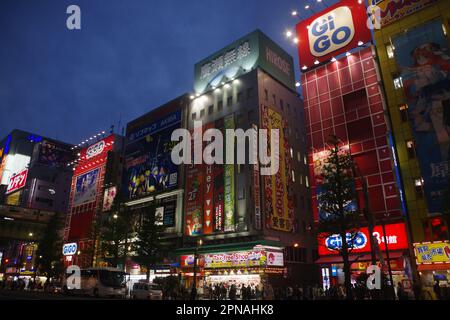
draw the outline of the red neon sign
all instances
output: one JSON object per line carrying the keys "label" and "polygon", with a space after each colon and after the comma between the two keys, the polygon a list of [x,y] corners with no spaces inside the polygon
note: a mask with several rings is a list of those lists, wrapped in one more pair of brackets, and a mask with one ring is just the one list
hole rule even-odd
{"label": "red neon sign", "polygon": [[6,193],[7,194],[11,193],[20,189],[24,187],[26,183],[28,173],[28,169],[26,169],[14,175],[9,179],[9,181]]}

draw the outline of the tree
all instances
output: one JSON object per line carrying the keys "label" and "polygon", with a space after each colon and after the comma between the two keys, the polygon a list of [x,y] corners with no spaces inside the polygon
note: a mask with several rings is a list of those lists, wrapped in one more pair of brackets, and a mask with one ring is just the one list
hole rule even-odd
{"label": "tree", "polygon": [[56,212],[50,219],[46,227],[45,233],[40,241],[39,241],[36,253],[37,259],[37,268],[38,272],[51,278],[57,276],[62,270],[61,258],[62,242],[62,238],[59,233],[63,225],[62,215]]}
{"label": "tree", "polygon": [[162,238],[165,228],[161,221],[161,217],[157,216],[155,210],[155,206],[152,206],[149,211],[151,211],[142,216],[140,226],[137,232],[137,241],[135,242],[137,257],[136,255],[135,260],[147,269],[147,280],[149,280],[150,270],[153,265],[162,261],[167,249],[167,245]]}
{"label": "tree", "polygon": [[345,276],[345,287],[347,294],[347,299],[353,299],[349,255],[355,246],[355,241],[358,234],[359,218],[359,214],[356,208],[356,197],[355,180],[352,173],[354,167],[354,163],[350,154],[341,146],[337,137],[332,136],[330,140],[329,154],[321,170],[322,182],[318,187],[318,201],[319,213],[321,217],[318,227],[318,231],[325,236],[338,235],[340,239],[339,244],[334,249],[343,257],[343,268]]}

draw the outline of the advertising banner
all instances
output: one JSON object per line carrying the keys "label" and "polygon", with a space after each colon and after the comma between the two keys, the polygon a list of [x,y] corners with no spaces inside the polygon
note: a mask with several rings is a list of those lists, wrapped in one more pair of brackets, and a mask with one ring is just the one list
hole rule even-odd
{"label": "advertising banner", "polygon": [[[186,167],[186,175],[185,186],[186,190],[185,205],[185,234],[190,236],[203,234],[203,222],[204,184],[204,164],[191,164]],[[193,140],[202,138],[198,136],[200,134],[201,128],[200,126],[198,129],[194,129],[191,133]]]}
{"label": "advertising banner", "polygon": [[315,61],[322,62],[327,61],[334,57],[347,51],[358,47],[358,42],[366,43],[371,41],[371,36],[370,29],[366,26],[367,20],[366,8],[364,2],[361,3],[357,0],[343,0],[302,21],[296,26],[298,41],[298,49],[300,64],[301,66],[312,67],[315,65]]}
{"label": "advertising banner", "polygon": [[[408,248],[408,243],[406,231],[404,223],[397,223],[393,224],[388,224],[385,226],[388,245],[389,250],[402,250]],[[329,255],[339,255],[339,250],[342,246],[342,240],[339,234],[335,234],[331,235],[322,233],[318,235],[318,251],[320,256]],[[351,234],[347,233],[347,242],[352,248],[351,253],[367,253],[371,252],[371,248],[369,238],[368,228],[364,227],[365,228],[360,228],[353,240],[353,245],[351,242]],[[378,225],[374,227],[373,233],[374,239],[378,245],[380,250],[384,252],[386,249],[384,235],[382,228],[382,226]]]}
{"label": "advertising banner", "polygon": [[219,268],[242,267],[258,267],[266,265],[266,256],[265,252],[261,250],[262,251],[243,251],[227,253],[209,254],[203,255],[204,259],[204,268]]}
{"label": "advertising banner", "polygon": [[437,0],[369,0],[369,4],[373,6],[377,6],[380,10],[379,15],[379,22],[381,27],[385,26],[395,21],[399,20],[420,10],[428,6],[437,2]]}
{"label": "advertising banner", "polygon": [[262,110],[262,120],[263,128],[268,129],[268,154],[274,146],[270,146],[270,129],[278,129],[280,142],[278,147],[274,153],[274,159],[270,160],[274,163],[278,157],[279,165],[279,169],[277,173],[271,176],[265,176],[264,180],[266,228],[276,230],[290,232],[294,230],[294,217],[292,195],[288,198],[289,180],[291,177],[289,161],[289,156],[285,153],[289,151],[289,147],[286,151],[287,140],[285,140],[284,129],[284,123],[281,114],[263,105]]}
{"label": "advertising banner", "polygon": [[[204,215],[203,230],[203,234],[211,234],[214,230],[214,172],[214,168],[215,164],[204,164],[205,172],[204,195]],[[205,131],[209,129],[214,127],[213,123],[210,123],[204,126]],[[205,147],[207,144],[205,141]]]}
{"label": "advertising banner", "polygon": [[[224,230],[224,165],[214,165],[214,232],[220,232]],[[215,125],[216,129],[221,130],[223,133],[224,127],[223,118],[216,120]]]}
{"label": "advertising banner", "polygon": [[[260,177],[259,162],[253,165],[253,198],[254,208],[254,228],[257,230],[261,230],[262,226],[261,207],[261,201],[260,197],[261,197]],[[254,134],[254,141],[258,141],[257,137],[258,127],[254,124],[251,126],[255,129]],[[256,155],[258,146],[255,142],[253,145],[254,150],[253,151]]]}
{"label": "advertising banner", "polygon": [[111,210],[113,203],[117,193],[117,188],[118,187],[115,186],[105,189],[104,194],[102,211],[107,211]]}
{"label": "advertising banner", "polygon": [[[224,222],[224,231],[235,231],[235,189],[234,164],[224,164],[224,209],[225,213]],[[224,129],[234,129],[235,127],[234,118],[233,114],[224,118]],[[229,143],[228,141],[225,143]],[[225,156],[226,159],[226,153]]]}
{"label": "advertising banner", "polygon": [[424,189],[430,213],[440,213],[443,209],[443,195],[449,184],[450,172],[450,57],[447,37],[443,34],[442,21],[432,21],[403,33],[393,39],[397,64],[401,72],[401,78],[407,99],[409,117],[412,125],[416,151],[424,181]]}
{"label": "advertising banner", "polygon": [[267,258],[267,266],[279,267],[283,267],[284,265],[284,253],[280,251],[281,252],[273,251],[268,251],[266,252]]}
{"label": "advertising banner", "polygon": [[414,243],[414,249],[416,257],[417,264],[445,263],[450,263],[450,242],[446,241],[444,242],[418,243]]}
{"label": "advertising banner", "polygon": [[25,186],[28,174],[28,169],[26,169],[10,177],[6,192],[6,194],[9,194],[22,188]]}
{"label": "advertising banner", "polygon": [[129,141],[126,146],[125,167],[126,173],[124,174],[125,180],[125,191],[128,199],[138,198],[147,196],[153,193],[172,189],[178,186],[178,166],[173,163],[171,159],[171,152],[176,142],[171,141],[171,136],[173,131],[180,127],[181,119],[181,111],[177,111],[136,131],[129,134]]}
{"label": "advertising banner", "polygon": [[99,174],[100,169],[98,168],[96,169],[78,176],[76,179],[76,183],[74,195],[73,200],[73,207],[88,203],[95,201],[96,196],[97,192],[97,185]]}
{"label": "advertising banner", "polygon": [[50,141],[44,140],[40,145],[40,147],[38,159],[38,163],[42,164],[47,166],[60,168],[65,166],[75,158],[73,153],[70,149],[70,147],[60,144],[55,143]]}

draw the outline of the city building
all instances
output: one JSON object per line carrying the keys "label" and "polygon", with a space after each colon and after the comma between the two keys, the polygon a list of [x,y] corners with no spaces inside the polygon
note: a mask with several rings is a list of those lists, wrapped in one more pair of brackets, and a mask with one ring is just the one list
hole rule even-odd
{"label": "city building", "polygon": [[73,146],[69,144],[35,134],[19,130],[14,130],[0,142],[0,251],[3,258],[0,273],[24,275],[35,271],[35,265],[37,244],[44,234],[47,223],[56,215],[63,220],[67,211],[70,191],[70,183],[73,171],[67,165],[74,157]]}
{"label": "city building", "polygon": [[[407,209],[405,203],[391,127],[387,114],[387,106],[382,86],[379,67],[370,32],[366,24],[367,20],[366,7],[360,0],[343,0],[300,22],[297,26],[298,45],[300,64],[302,71],[301,82],[303,93],[305,113],[309,163],[314,216],[316,222],[326,221],[327,216],[318,211],[320,206],[318,199],[321,188],[321,172],[328,155],[330,137],[335,136],[340,140],[343,150],[349,152],[355,163],[355,186],[357,197],[352,205],[362,212],[366,209],[374,221],[373,235],[377,253],[377,260],[384,261],[383,271],[392,270],[394,283],[405,281],[407,288],[411,288],[412,280],[411,263],[414,259],[409,233]],[[319,259],[315,262],[322,266],[322,279],[324,287],[343,283],[342,256],[338,254],[342,241],[339,235],[327,234],[318,234]],[[369,230],[369,217],[357,232],[358,244],[351,252],[350,257],[352,276],[354,282],[358,275],[365,272],[372,259]],[[367,186],[367,202],[366,200],[364,186]]]}
{"label": "city building", "polygon": [[69,164],[73,174],[71,181],[68,213],[66,217],[63,236],[64,242],[62,250],[64,255],[63,261],[65,265],[76,265],[82,267],[94,266],[101,263],[98,256],[99,249],[94,224],[101,213],[110,209],[121,183],[123,160],[123,137],[112,133],[106,137],[104,133],[92,137],[76,147],[77,158]]}
{"label": "city building", "polygon": [[[415,248],[418,267],[424,285],[430,288],[437,279],[446,285],[449,281],[450,260],[448,255],[449,241],[448,221],[445,217],[445,201],[445,194],[449,188],[449,168],[450,116],[450,62],[449,39],[450,1],[426,0],[413,1],[371,0],[371,4],[380,8],[376,15],[378,27],[374,31],[377,54],[386,96],[387,107],[392,125],[393,138],[398,156],[397,161],[400,168],[405,199]],[[430,249],[440,254],[430,254]]]}
{"label": "city building", "polygon": [[[144,215],[155,215],[166,228],[162,240],[170,248],[177,248],[182,245],[183,223],[183,205],[184,193],[183,166],[176,165],[171,158],[171,153],[174,143],[171,139],[172,133],[177,129],[185,127],[187,106],[189,102],[189,96],[183,95],[127,123],[124,162],[124,172],[121,193],[123,202],[138,227]],[[176,257],[166,257],[164,262],[155,266],[150,271],[150,281],[156,276],[165,276],[176,272]],[[133,281],[146,277],[147,270],[132,260],[135,253],[133,249],[129,254],[127,270]]]}
{"label": "city building", "polygon": [[[285,51],[260,31],[256,30],[200,61],[195,66],[194,92],[188,108],[186,126],[192,138],[192,145],[199,141],[201,149],[205,151],[216,143],[216,134],[223,138],[224,150],[214,146],[213,156],[217,156],[216,161],[195,161],[197,153],[194,145],[191,151],[182,151],[193,156],[190,163],[185,165],[185,175],[183,248],[175,250],[180,262],[181,275],[187,289],[195,283],[201,290],[217,283],[255,285],[311,284],[316,281],[313,261],[315,253],[315,240],[311,232],[312,221],[308,180],[308,173],[303,106],[295,87],[293,60]],[[263,173],[268,171],[267,163],[251,162],[250,151],[257,147],[258,140],[260,157],[263,150],[260,142],[266,140],[270,151],[279,151],[279,168],[273,174]],[[278,130],[280,139],[272,144],[269,138],[256,135],[259,129]],[[233,130],[237,136],[227,138],[227,130]],[[213,138],[206,138],[213,132],[208,129],[215,129]],[[221,158],[221,153],[226,158],[228,153],[230,161]],[[274,165],[274,156],[269,165]]]}

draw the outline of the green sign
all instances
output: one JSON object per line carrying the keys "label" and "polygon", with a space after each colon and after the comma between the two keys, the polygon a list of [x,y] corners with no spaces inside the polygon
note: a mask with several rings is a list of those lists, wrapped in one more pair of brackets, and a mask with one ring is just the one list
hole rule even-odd
{"label": "green sign", "polygon": [[194,89],[196,93],[201,93],[220,85],[222,82],[227,81],[249,72],[255,68],[260,67],[291,90],[295,91],[295,77],[292,57],[263,33],[258,29],[227,46],[221,50],[197,63],[195,67]]}

